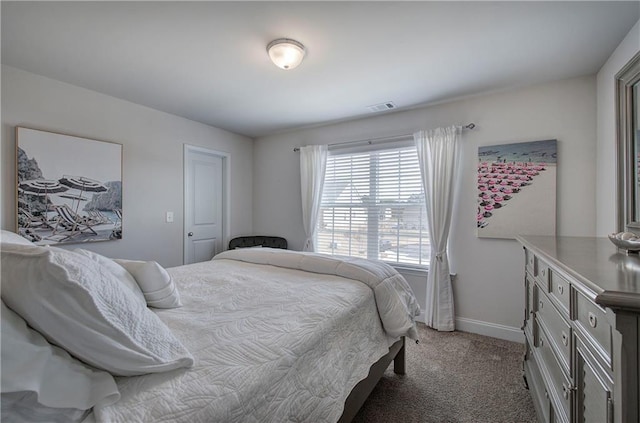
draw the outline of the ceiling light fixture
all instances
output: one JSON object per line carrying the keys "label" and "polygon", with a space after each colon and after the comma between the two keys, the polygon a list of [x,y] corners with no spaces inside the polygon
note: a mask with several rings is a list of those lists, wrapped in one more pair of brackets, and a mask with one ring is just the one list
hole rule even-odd
{"label": "ceiling light fixture", "polygon": [[267,49],[269,56],[275,65],[284,70],[291,70],[298,66],[302,61],[306,53],[304,45],[297,41],[285,38],[281,38],[272,41],[268,44]]}

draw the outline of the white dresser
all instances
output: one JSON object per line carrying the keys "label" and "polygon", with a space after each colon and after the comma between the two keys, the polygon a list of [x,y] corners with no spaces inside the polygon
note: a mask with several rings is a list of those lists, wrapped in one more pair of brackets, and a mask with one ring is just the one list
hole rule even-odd
{"label": "white dresser", "polygon": [[524,280],[526,301],[523,330],[526,338],[526,353],[524,361],[524,372],[540,422],[638,423],[640,418],[639,346],[640,340],[640,257],[617,251],[614,245],[606,238],[521,236],[516,239],[524,246],[525,265]]}

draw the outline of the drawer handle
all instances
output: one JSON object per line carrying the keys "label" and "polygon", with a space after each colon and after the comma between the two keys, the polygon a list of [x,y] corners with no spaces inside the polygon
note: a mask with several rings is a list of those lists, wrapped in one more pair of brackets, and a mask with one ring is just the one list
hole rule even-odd
{"label": "drawer handle", "polygon": [[562,332],[562,343],[566,346],[568,346],[568,337],[566,333],[564,332]]}
{"label": "drawer handle", "polygon": [[597,324],[597,318],[595,314],[589,311],[588,316],[589,323],[592,328],[596,328]]}
{"label": "drawer handle", "polygon": [[544,278],[546,275],[546,269],[542,269],[541,273]]}
{"label": "drawer handle", "polygon": [[539,342],[541,348],[542,346],[543,348],[544,343],[544,340],[541,338]]}
{"label": "drawer handle", "polygon": [[558,291],[560,295],[564,295],[563,294],[564,289],[562,285],[558,285]]}
{"label": "drawer handle", "polygon": [[562,386],[563,394],[564,399],[567,400],[569,399],[570,390],[563,382]]}

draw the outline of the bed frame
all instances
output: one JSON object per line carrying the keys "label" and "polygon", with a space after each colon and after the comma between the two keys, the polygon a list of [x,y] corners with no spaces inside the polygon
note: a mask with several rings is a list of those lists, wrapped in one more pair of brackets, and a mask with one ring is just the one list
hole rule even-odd
{"label": "bed frame", "polygon": [[405,375],[405,337],[402,337],[399,341],[395,342],[389,349],[388,353],[371,366],[368,376],[356,385],[346,400],[343,413],[337,423],[347,423],[351,422],[362,406],[392,361],[394,362],[394,372],[401,375]]}

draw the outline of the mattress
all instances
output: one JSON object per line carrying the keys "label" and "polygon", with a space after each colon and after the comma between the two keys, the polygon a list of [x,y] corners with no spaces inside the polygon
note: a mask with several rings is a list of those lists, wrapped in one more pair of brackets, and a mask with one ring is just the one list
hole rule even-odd
{"label": "mattress", "polygon": [[114,405],[94,409],[90,419],[99,422],[252,422],[283,421],[334,422],[341,416],[345,400],[355,385],[367,376],[370,366],[388,352],[388,347],[399,338],[384,331],[376,301],[375,290],[364,282],[331,274],[324,274],[223,258],[216,260],[168,269],[179,290],[183,304],[181,308],[155,311],[194,356],[195,362],[193,368],[140,376],[115,378],[122,398]]}

